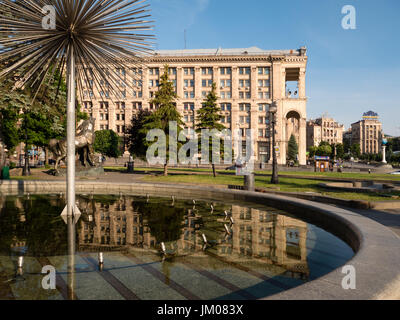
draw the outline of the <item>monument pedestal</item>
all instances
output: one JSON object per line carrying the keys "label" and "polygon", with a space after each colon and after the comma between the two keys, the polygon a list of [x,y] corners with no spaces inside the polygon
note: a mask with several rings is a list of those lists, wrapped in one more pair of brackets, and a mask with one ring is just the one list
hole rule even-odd
{"label": "monument pedestal", "polygon": [[[76,167],[75,176],[78,177],[95,177],[104,174],[104,170],[103,166],[94,167],[90,167],[86,168],[82,166],[78,166]],[[46,173],[48,173],[55,176],[63,177],[67,176],[67,169],[66,167],[64,168],[59,168],[57,172],[55,169],[51,169],[51,170]]]}

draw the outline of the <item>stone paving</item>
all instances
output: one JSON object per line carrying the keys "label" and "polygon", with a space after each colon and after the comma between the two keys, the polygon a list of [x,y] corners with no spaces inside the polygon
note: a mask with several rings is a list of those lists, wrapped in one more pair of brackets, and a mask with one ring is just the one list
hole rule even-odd
{"label": "stone paving", "polygon": [[369,218],[385,226],[396,234],[400,239],[400,209],[386,210],[379,211],[377,210],[369,210],[349,208],[341,207],[343,208]]}

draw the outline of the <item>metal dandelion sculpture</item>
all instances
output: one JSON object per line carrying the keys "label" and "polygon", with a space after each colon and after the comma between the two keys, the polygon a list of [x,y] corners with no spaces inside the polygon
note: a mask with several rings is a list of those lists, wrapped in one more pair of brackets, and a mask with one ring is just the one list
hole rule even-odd
{"label": "metal dandelion sculpture", "polygon": [[[120,92],[119,88],[122,78],[118,71],[124,68],[127,61],[139,63],[138,54],[145,54],[150,52],[150,42],[151,36],[142,32],[151,28],[147,19],[150,15],[144,0],[0,0],[0,63],[4,66],[0,73],[0,78],[13,73],[19,77],[14,87],[21,88],[28,84],[38,91],[46,80],[51,81],[56,70],[64,70],[65,66],[72,60],[77,64],[77,84],[79,89],[94,86],[98,89],[111,90],[117,97]],[[108,65],[108,70],[104,69],[104,65]]]}
{"label": "metal dandelion sculpture", "polygon": [[99,92],[109,92],[118,98],[125,84],[125,76],[129,69],[126,64],[140,64],[140,56],[150,53],[152,36],[143,32],[150,29],[149,10],[145,0],[0,0],[0,79],[8,78],[15,81],[14,88],[22,88],[29,86],[38,95],[46,84],[54,81],[56,72],[67,75],[68,96],[67,101],[67,167],[67,215],[72,216],[75,210],[75,112],[76,90],[82,95],[86,89],[90,91],[95,87]]}

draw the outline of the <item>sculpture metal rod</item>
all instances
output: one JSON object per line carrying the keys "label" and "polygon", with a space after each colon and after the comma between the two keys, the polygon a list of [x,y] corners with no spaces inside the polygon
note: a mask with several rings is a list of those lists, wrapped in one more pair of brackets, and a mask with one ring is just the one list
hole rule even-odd
{"label": "sculpture metal rod", "polygon": [[75,228],[75,224],[73,216],[67,216],[68,242],[68,251],[67,280],[68,284],[67,288],[68,298],[70,300],[75,300],[76,296],[75,295],[75,243],[76,239]]}
{"label": "sculpture metal rod", "polygon": [[68,62],[68,90],[67,113],[67,216],[74,216],[75,198],[75,132],[76,128],[75,123],[75,101],[76,97],[75,88],[75,61],[74,52],[71,47],[69,51]]}

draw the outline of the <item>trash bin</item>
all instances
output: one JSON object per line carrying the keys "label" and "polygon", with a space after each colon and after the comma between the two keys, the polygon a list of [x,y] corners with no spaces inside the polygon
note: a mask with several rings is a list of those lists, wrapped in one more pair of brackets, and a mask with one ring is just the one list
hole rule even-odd
{"label": "trash bin", "polygon": [[1,173],[1,176],[3,180],[10,180],[9,166],[4,166]]}
{"label": "trash bin", "polygon": [[127,164],[127,173],[134,173],[134,161],[129,161]]}

